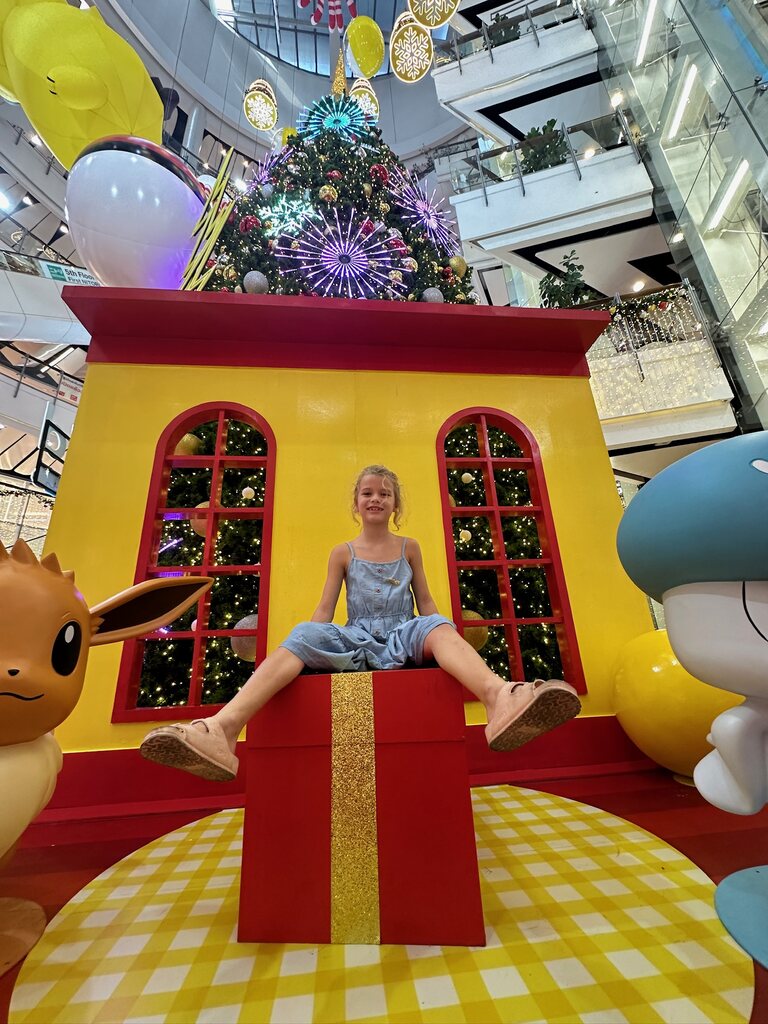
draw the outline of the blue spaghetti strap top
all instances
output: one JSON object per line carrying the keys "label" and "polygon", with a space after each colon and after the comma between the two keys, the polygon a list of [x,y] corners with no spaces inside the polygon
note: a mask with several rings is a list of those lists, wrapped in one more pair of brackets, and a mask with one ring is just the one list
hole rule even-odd
{"label": "blue spaghetti strap top", "polygon": [[407,538],[404,538],[400,558],[395,561],[383,563],[370,562],[358,558],[351,543],[347,542],[352,557],[346,572],[347,625],[361,627],[377,638],[385,638],[394,628],[415,617],[413,595],[411,589],[412,569],[405,555]]}

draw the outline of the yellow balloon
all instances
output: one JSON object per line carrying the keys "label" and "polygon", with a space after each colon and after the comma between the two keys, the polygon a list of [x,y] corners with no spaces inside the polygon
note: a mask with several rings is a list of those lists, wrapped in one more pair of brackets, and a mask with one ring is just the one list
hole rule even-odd
{"label": "yellow balloon", "polygon": [[689,674],[678,661],[669,642],[666,629],[643,634],[626,644],[622,650],[615,671],[614,709],[619,722],[629,737],[644,754],[664,767],[681,775],[691,776],[695,765],[712,749],[706,739],[713,720],[722,712],[742,702],[744,697],[705,684]]}
{"label": "yellow balloon", "polygon": [[375,75],[383,64],[385,49],[383,35],[378,25],[372,18],[365,16],[358,16],[351,21],[346,33],[347,44],[362,77],[369,79]]}
{"label": "yellow balloon", "polygon": [[112,134],[131,135],[162,143],[163,104],[139,56],[128,43],[107,26],[97,8],[76,9],[62,0],[0,0],[0,94],[13,96],[21,105],[37,133],[65,168],[70,168],[81,151],[92,142]]}

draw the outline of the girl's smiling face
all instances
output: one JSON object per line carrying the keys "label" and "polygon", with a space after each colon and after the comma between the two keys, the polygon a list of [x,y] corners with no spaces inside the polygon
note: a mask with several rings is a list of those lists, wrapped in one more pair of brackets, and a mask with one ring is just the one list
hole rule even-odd
{"label": "girl's smiling face", "polygon": [[396,510],[394,489],[392,483],[388,478],[371,474],[362,476],[358,487],[356,505],[357,511],[364,523],[374,523],[381,522],[388,523],[391,516]]}

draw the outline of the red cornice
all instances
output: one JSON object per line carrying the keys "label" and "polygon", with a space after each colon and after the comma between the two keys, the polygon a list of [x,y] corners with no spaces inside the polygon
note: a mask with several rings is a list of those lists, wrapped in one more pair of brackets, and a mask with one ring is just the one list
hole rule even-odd
{"label": "red cornice", "polygon": [[399,370],[466,373],[588,376],[585,354],[610,320],[604,312],[311,298],[303,296],[250,295],[68,286],[62,291],[65,301],[92,335],[88,359],[92,362],[225,366],[254,366],[360,370]]}

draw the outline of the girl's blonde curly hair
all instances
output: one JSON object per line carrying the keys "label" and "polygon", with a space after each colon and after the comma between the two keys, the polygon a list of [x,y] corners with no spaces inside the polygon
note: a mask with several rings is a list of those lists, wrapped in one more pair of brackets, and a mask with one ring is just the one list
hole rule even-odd
{"label": "girl's blonde curly hair", "polygon": [[383,477],[391,483],[394,494],[394,512],[392,520],[395,530],[399,530],[402,518],[403,510],[402,489],[397,475],[386,466],[376,464],[365,467],[360,471],[354,484],[351,508],[353,520],[358,523],[357,505],[360,485],[363,478],[368,475]]}

